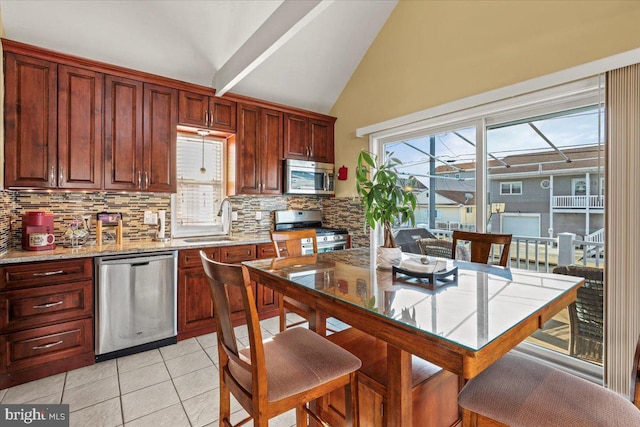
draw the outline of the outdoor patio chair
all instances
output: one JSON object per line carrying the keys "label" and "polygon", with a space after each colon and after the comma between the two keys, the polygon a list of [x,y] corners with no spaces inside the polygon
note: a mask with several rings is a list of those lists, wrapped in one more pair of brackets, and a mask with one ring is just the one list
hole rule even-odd
{"label": "outdoor patio chair", "polygon": [[451,258],[452,254],[452,242],[446,240],[434,238],[420,238],[416,242],[420,250],[423,255],[438,257],[443,258]]}
{"label": "outdoor patio chair", "polygon": [[[423,238],[416,241],[416,242],[420,250],[423,255],[452,259],[452,242],[446,240],[434,238]],[[466,261],[471,260],[468,252],[464,246],[460,245],[456,249],[456,255],[455,259]]]}
{"label": "outdoor patio chair", "polygon": [[[267,427],[271,418],[295,408],[296,412],[296,427],[308,426],[307,415],[320,424],[318,416],[306,404],[341,388],[345,396],[346,425],[358,427],[358,421],[356,372],[361,365],[360,359],[325,338],[306,328],[292,328],[278,334],[263,342],[261,330],[248,270],[245,266],[219,263],[208,258],[204,251],[200,251],[203,268],[209,280],[211,295],[214,305],[217,332],[219,367],[219,425],[231,427],[231,393],[250,416],[235,425],[243,425],[251,418],[255,427]],[[234,330],[229,289],[236,289],[240,292],[247,325],[249,346],[239,350]]]}
{"label": "outdoor patio chair", "polygon": [[537,362],[526,356],[509,353],[467,383],[458,396],[458,402],[462,409],[463,421],[462,425],[466,427],[498,427],[502,426],[521,427],[556,426],[560,427],[611,426],[640,426],[640,416],[638,390],[638,365],[640,357],[640,339],[636,349],[631,371],[631,399],[635,405],[620,395],[604,387],[565,372]]}
{"label": "outdoor patio chair", "polygon": [[492,246],[497,245],[501,245],[502,249],[498,264],[506,268],[509,257],[509,252],[512,236],[511,234],[496,234],[461,231],[455,230],[452,236],[452,252],[453,254],[458,246],[458,241],[466,241],[470,242],[470,260],[473,262],[486,264],[489,263],[489,258],[491,254]]}
{"label": "outdoor patio chair", "polygon": [[575,276],[586,278],[584,286],[578,289],[576,301],[568,307],[571,333],[569,347],[569,355],[599,363],[602,363],[603,343],[603,309],[604,305],[603,294],[604,274],[603,269],[583,266],[558,266],[553,269],[553,273]]}

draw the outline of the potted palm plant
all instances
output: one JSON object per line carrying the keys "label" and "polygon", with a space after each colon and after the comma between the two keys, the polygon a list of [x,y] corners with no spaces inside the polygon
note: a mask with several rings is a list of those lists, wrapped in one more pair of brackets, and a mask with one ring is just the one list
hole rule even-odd
{"label": "potted palm plant", "polygon": [[413,227],[415,223],[414,211],[418,200],[412,191],[415,180],[412,175],[405,179],[400,178],[397,168],[402,162],[390,154],[384,163],[378,163],[378,157],[364,150],[358,154],[356,172],[356,190],[361,199],[365,212],[364,225],[374,229],[381,224],[383,228],[384,239],[382,247],[378,249],[378,268],[389,268],[401,260],[401,249],[396,247],[396,243],[392,230],[392,225],[397,222],[402,223],[410,222]]}

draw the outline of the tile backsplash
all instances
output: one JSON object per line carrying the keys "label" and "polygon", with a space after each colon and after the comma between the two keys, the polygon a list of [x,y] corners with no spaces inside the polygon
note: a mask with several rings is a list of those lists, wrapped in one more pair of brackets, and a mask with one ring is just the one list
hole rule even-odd
{"label": "tile backsplash", "polygon": [[[91,238],[94,239],[95,222],[96,214],[100,212],[121,212],[124,220],[123,237],[128,240],[148,240],[154,237],[156,226],[143,224],[143,211],[148,210],[155,212],[162,209],[167,210],[167,232],[170,236],[171,203],[169,194],[159,193],[136,193],[130,194],[112,193],[56,192],[0,191],[0,254],[5,252],[10,248],[20,248],[22,213],[40,210],[55,213],[55,234],[58,241],[63,243],[62,236],[75,215],[91,215]],[[232,209],[238,213],[238,220],[232,223],[232,233],[267,233],[272,230],[274,220],[272,211],[286,209],[323,209],[323,221],[326,226],[346,228],[352,233],[352,247],[368,246],[368,231],[363,230],[363,212],[358,200],[345,198],[271,196],[267,197],[251,196],[230,196]],[[261,213],[262,219],[256,219],[256,212]]]}
{"label": "tile backsplash", "polygon": [[20,244],[22,224],[22,215],[29,211],[45,211],[55,214],[54,231],[57,242],[64,244],[62,237],[68,226],[74,219],[76,215],[90,215],[91,239],[95,239],[96,214],[102,212],[121,213],[123,218],[123,238],[130,240],[148,240],[155,236],[156,226],[143,224],[143,212],[147,210],[156,211],[162,209],[167,210],[167,223],[170,231],[170,195],[159,193],[143,193],[133,194],[111,193],[57,192],[36,192],[21,191],[17,192],[7,192],[12,202],[9,230],[10,238],[9,247],[18,248]]}

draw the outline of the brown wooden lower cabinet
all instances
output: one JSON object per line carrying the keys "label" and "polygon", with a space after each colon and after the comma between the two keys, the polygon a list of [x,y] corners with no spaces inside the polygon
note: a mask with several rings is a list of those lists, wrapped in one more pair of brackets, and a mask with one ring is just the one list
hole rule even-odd
{"label": "brown wooden lower cabinet", "polygon": [[95,363],[93,328],[93,263],[91,258],[13,264],[0,267],[0,389],[89,365]]}
{"label": "brown wooden lower cabinet", "polygon": [[[386,343],[354,328],[350,329],[330,335],[328,339],[346,349],[361,359],[362,365],[357,374],[359,386],[358,406],[361,426],[384,426],[384,409],[387,394],[386,379],[387,372],[386,353]],[[413,427],[450,427],[458,422],[458,410],[457,399],[459,384],[457,376],[420,358],[414,356],[412,360],[412,409]],[[334,427],[345,426],[345,413],[344,390],[340,389],[320,400],[319,411]]]}
{"label": "brown wooden lower cabinet", "polygon": [[94,363],[93,326],[93,318],[87,318],[44,327],[35,328],[8,334],[0,335],[0,353],[2,369],[0,379],[0,389],[74,369]]}
{"label": "brown wooden lower cabinet", "polygon": [[[272,244],[264,244],[240,245],[199,249],[187,249],[179,251],[178,260],[178,340],[182,340],[196,336],[214,332],[216,328],[215,324],[213,304],[211,299],[208,280],[203,270],[199,253],[203,249],[209,258],[226,263],[236,263],[256,259],[256,255],[264,258],[273,256]],[[270,289],[252,282],[253,292],[260,318],[270,317],[277,314],[277,295]],[[244,323],[244,316],[241,297],[239,292],[231,292],[229,297],[236,324]]]}
{"label": "brown wooden lower cabinet", "polygon": [[0,294],[0,329],[8,332],[81,317],[91,317],[93,312],[93,280],[87,280],[77,283],[69,283],[10,291]]}
{"label": "brown wooden lower cabinet", "polygon": [[215,331],[215,323],[213,315],[213,303],[211,299],[208,280],[202,268],[203,267],[196,267],[187,269],[179,269],[178,278],[178,338],[183,339]]}

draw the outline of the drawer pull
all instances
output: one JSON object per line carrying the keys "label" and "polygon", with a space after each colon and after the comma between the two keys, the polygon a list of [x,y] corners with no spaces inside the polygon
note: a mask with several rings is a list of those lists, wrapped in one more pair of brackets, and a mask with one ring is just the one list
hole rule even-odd
{"label": "drawer pull", "polygon": [[62,274],[64,273],[64,270],[57,270],[59,271],[54,271],[38,273],[33,273],[33,276],[48,276]]}
{"label": "drawer pull", "polygon": [[61,344],[65,341],[63,341],[61,340],[56,342],[38,346],[33,347],[33,350],[47,349]]}
{"label": "drawer pull", "polygon": [[41,309],[48,308],[59,305],[63,304],[63,301],[59,301],[54,303],[49,303],[38,305],[34,305],[33,308],[36,309]]}

